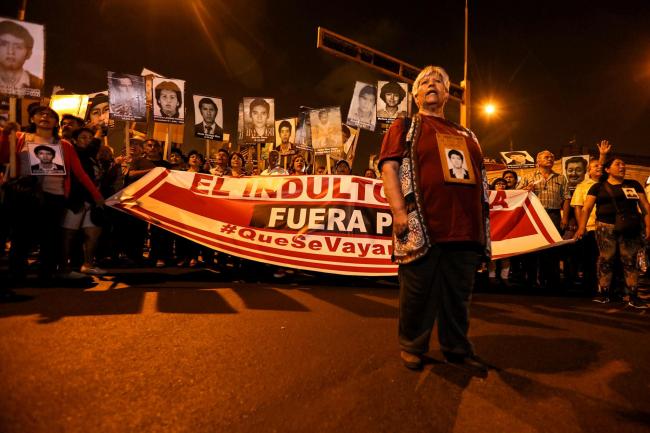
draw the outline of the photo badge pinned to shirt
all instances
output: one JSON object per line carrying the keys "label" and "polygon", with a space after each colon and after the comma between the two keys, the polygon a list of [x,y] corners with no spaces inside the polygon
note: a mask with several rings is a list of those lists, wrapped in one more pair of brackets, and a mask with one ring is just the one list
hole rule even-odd
{"label": "photo badge pinned to shirt", "polygon": [[637,192],[634,188],[628,187],[622,187],[622,191],[624,192],[626,199],[631,200],[639,200],[639,196]]}
{"label": "photo badge pinned to shirt", "polygon": [[444,176],[445,183],[476,184],[476,180],[469,151],[464,137],[459,135],[436,133],[441,164],[442,169]]}

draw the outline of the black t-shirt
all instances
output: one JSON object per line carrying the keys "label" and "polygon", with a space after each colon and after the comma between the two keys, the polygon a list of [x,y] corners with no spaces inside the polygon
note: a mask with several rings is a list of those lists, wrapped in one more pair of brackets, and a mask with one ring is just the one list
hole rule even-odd
{"label": "black t-shirt", "polygon": [[[625,179],[622,184],[614,185],[608,183],[611,193],[616,201],[616,205],[621,212],[627,215],[638,213],[639,194],[644,194],[644,190],[638,181]],[[615,224],[616,207],[613,205],[612,197],[604,186],[604,182],[598,182],[590,187],[587,195],[596,196],[596,220],[608,224]]]}

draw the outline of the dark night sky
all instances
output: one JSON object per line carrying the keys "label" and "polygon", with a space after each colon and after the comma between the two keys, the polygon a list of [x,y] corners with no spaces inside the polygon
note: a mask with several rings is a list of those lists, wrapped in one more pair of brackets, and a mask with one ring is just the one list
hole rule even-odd
{"label": "dark night sky", "polygon": [[[46,86],[61,85],[71,92],[82,93],[106,89],[106,70],[139,73],[143,65],[168,77],[186,79],[186,95],[198,93],[225,97],[225,130],[236,130],[236,107],[242,96],[275,96],[277,117],[294,116],[299,105],[318,106],[340,105],[345,116],[355,80],[372,81],[385,77],[360,65],[349,63],[316,49],[316,28],[320,25],[420,67],[436,63],[445,67],[456,84],[462,79],[464,2],[449,0],[403,3],[404,7],[378,8],[377,3],[333,0],[326,2],[295,2],[259,0],[99,0],[95,1],[29,0],[26,20],[47,25]],[[608,138],[620,152],[650,156],[650,1],[593,2],[583,1],[470,1],[470,76],[473,106],[472,126],[490,157],[507,148],[510,135],[516,147],[534,152],[546,148],[557,150],[575,135],[580,145],[594,144],[598,138]],[[478,112],[478,104],[491,96],[502,109],[499,117],[488,121]],[[0,6],[0,15],[16,17],[19,0],[4,0]],[[379,146],[381,136],[367,132],[362,139],[363,146]],[[450,102],[447,107],[447,117],[457,120],[458,104]]]}

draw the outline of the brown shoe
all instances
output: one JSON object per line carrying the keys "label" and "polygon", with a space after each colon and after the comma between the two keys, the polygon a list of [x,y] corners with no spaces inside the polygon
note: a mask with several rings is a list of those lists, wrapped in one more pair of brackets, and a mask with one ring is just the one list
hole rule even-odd
{"label": "brown shoe", "polygon": [[404,351],[400,351],[400,356],[405,367],[412,370],[418,370],[422,369],[423,363],[421,356]]}

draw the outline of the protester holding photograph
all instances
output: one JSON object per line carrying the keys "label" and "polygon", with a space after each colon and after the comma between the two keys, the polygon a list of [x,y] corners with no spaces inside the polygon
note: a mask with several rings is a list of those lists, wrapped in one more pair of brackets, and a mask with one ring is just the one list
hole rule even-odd
{"label": "protester holding photograph", "polygon": [[[40,244],[40,277],[47,280],[53,276],[61,259],[61,225],[65,212],[65,201],[70,195],[73,178],[89,193],[93,202],[99,206],[103,205],[103,197],[86,173],[72,144],[58,135],[58,114],[48,107],[39,106],[32,110],[30,121],[30,125],[27,133],[17,133],[16,161],[19,178],[13,180],[8,192],[7,203],[10,209],[12,229],[10,260],[10,274],[14,281],[18,283],[26,278],[28,255],[35,244]],[[60,145],[66,173],[62,175],[50,175],[32,176],[29,161],[29,142],[38,145]],[[0,136],[0,147],[8,145],[7,127]],[[66,278],[76,275],[61,275]]]}

